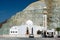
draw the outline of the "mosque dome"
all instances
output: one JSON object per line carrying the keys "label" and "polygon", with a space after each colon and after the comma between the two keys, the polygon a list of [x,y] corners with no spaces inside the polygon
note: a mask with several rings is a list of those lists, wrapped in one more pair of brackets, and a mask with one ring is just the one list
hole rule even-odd
{"label": "mosque dome", "polygon": [[26,23],[28,25],[33,25],[33,22],[31,20],[27,20]]}

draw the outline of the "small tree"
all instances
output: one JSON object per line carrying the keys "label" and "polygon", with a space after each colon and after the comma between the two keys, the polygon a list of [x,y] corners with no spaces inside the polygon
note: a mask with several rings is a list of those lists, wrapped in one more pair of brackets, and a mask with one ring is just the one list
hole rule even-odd
{"label": "small tree", "polygon": [[59,36],[60,27],[57,27],[56,30],[58,33]]}

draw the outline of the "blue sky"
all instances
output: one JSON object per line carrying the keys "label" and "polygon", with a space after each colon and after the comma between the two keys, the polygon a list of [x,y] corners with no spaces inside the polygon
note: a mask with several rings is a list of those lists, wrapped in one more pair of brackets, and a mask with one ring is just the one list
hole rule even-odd
{"label": "blue sky", "polygon": [[37,1],[35,0],[0,0],[0,23],[3,22],[8,19],[13,15],[14,15],[18,12],[23,10],[25,8],[30,4],[33,2]]}

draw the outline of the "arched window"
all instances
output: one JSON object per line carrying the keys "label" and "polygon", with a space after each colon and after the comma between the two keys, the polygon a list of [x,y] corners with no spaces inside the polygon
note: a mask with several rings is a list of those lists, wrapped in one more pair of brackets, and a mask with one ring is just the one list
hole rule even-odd
{"label": "arched window", "polygon": [[39,35],[43,32],[39,30],[37,32],[38,36]]}
{"label": "arched window", "polygon": [[14,32],[17,33],[17,31]]}
{"label": "arched window", "polygon": [[29,30],[27,26],[26,34],[29,34]]}
{"label": "arched window", "polygon": [[12,34],[12,31],[11,32]]}

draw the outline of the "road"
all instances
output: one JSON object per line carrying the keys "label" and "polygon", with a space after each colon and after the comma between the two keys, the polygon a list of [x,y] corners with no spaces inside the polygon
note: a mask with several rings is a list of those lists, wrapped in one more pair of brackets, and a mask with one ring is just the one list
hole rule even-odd
{"label": "road", "polygon": [[0,37],[0,40],[60,40],[60,38],[25,38],[13,37]]}

